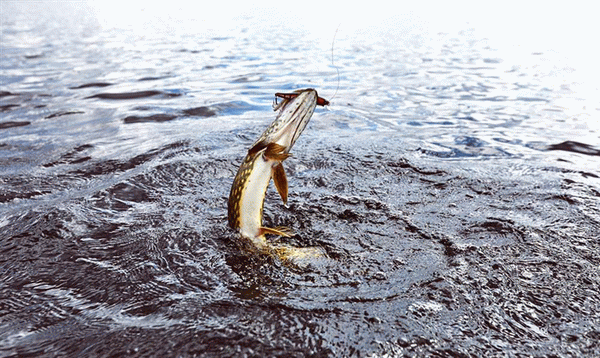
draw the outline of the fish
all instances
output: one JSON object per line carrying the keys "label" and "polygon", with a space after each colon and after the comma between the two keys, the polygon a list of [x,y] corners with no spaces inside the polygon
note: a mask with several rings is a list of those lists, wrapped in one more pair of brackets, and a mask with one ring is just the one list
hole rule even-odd
{"label": "fish", "polygon": [[286,205],[288,197],[288,183],[283,164],[285,160],[291,156],[290,151],[310,120],[317,105],[327,105],[328,101],[320,97],[315,89],[308,88],[285,94],[279,93],[275,95],[283,100],[279,103],[275,102],[273,110],[278,111],[276,118],[249,149],[237,172],[232,185],[228,201],[228,223],[231,228],[237,231],[240,237],[250,243],[250,247],[257,251],[277,256],[284,262],[293,262],[302,258],[326,256],[321,248],[309,247],[302,248],[270,243],[264,235],[269,234],[286,237],[292,236],[292,231],[288,228],[283,227],[269,228],[262,225],[264,202],[267,190],[272,178],[276,189]]}

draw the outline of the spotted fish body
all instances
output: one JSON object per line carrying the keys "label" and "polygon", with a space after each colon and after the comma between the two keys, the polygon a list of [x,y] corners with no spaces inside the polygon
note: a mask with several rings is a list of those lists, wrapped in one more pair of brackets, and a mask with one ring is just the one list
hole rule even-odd
{"label": "spotted fish body", "polygon": [[[275,229],[262,228],[262,218],[265,194],[272,176],[277,170],[278,180],[286,181],[281,162],[287,154],[279,153],[274,153],[274,159],[272,150],[283,149],[276,146],[272,146],[263,149],[253,154],[248,154],[239,169],[231,189],[228,206],[228,218],[230,227],[238,230],[242,237],[249,239],[258,248],[264,248],[266,244],[264,233],[281,234]],[[282,196],[286,203],[287,192]],[[277,182],[277,188],[281,186],[281,182]],[[279,170],[284,174],[282,179]],[[287,191],[287,183],[285,183],[285,190]],[[276,159],[278,155],[282,159]]]}
{"label": "spotted fish body", "polygon": [[278,253],[281,258],[292,256],[306,255],[310,250],[270,245],[265,238],[265,234],[273,234],[283,236],[289,236],[290,232],[287,228],[265,228],[262,223],[264,201],[269,182],[273,179],[276,188],[285,203],[287,202],[288,185],[282,162],[290,156],[289,152],[292,147],[308,123],[320,98],[314,89],[297,90],[298,95],[292,98],[286,98],[274,108],[279,111],[275,120],[265,131],[249,150],[235,177],[231,190],[228,203],[228,218],[229,226],[238,231],[241,237],[250,241],[255,248],[262,251]]}

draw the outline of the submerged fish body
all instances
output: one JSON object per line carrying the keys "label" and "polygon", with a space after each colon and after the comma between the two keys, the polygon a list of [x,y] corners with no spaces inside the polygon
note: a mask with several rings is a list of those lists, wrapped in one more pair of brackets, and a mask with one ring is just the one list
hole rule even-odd
{"label": "submerged fish body", "polygon": [[290,236],[290,231],[286,228],[266,228],[262,224],[264,200],[269,183],[273,179],[276,188],[285,204],[287,201],[288,185],[283,165],[283,161],[291,155],[288,153],[308,123],[320,98],[315,89],[304,89],[296,92],[297,96],[286,98],[274,108],[279,111],[275,120],[251,147],[238,170],[231,189],[228,204],[228,218],[229,226],[238,231],[241,237],[250,241],[253,247],[263,252],[274,253],[284,260],[292,260],[298,257],[323,255],[320,250],[312,248],[295,248],[287,246],[268,244],[264,234],[271,234],[283,236]]}

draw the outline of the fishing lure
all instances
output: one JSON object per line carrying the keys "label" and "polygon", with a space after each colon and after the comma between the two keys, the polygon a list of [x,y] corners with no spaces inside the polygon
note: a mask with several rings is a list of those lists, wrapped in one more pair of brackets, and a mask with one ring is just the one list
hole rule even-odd
{"label": "fishing lure", "polygon": [[[299,95],[298,91],[293,93],[275,93],[276,100],[278,96],[280,98],[281,98],[285,100],[290,100],[295,98]],[[320,106],[325,106],[330,104],[329,101],[321,97],[317,96],[317,100],[316,104]],[[277,106],[277,99],[275,103]]]}

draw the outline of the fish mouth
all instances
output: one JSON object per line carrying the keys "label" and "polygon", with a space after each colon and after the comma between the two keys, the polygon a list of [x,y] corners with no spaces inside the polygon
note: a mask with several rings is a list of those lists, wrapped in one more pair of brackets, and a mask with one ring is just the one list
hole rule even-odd
{"label": "fish mouth", "polygon": [[[287,149],[289,151],[303,131],[312,116],[316,106],[318,97],[316,89],[307,89],[300,92],[298,96],[290,100],[285,100],[289,103],[285,103],[278,114],[278,118],[285,119],[286,124],[280,140],[276,141],[279,145],[284,145]],[[285,132],[290,132],[293,134],[289,138],[285,135]]]}
{"label": "fish mouth", "polygon": [[251,148],[249,154],[255,153],[266,147],[271,143],[279,144],[285,148],[284,152],[288,153],[305,128],[313,114],[319,98],[316,90],[310,88],[296,91],[294,95],[284,99],[279,103],[275,105],[275,110],[278,111],[276,119],[267,129]]}

